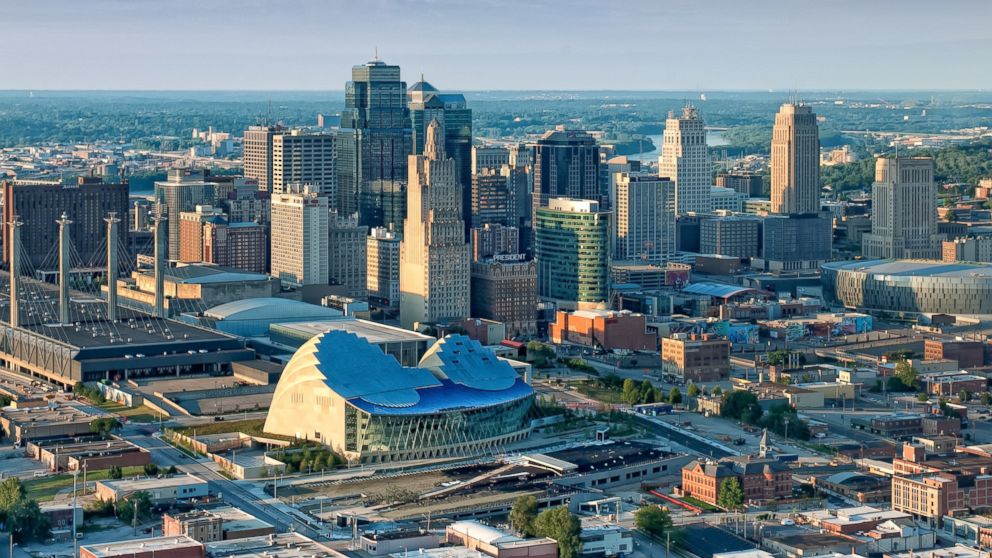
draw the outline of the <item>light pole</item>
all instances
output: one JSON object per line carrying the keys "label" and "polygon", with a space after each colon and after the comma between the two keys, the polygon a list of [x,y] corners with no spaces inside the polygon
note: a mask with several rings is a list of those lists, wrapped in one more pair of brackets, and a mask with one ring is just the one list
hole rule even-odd
{"label": "light pole", "polygon": [[73,550],[73,558],[77,557],[78,550],[77,535],[76,509],[77,503],[76,492],[76,488],[79,470],[77,468],[73,473],[73,492],[72,507],[71,511],[72,515],[72,528]]}

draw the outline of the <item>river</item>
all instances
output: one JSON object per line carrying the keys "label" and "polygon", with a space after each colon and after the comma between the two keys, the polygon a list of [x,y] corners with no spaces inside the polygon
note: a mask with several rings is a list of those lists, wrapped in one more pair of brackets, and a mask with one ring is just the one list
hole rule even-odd
{"label": "river", "polygon": [[[647,137],[651,139],[656,148],[650,151],[629,156],[630,160],[645,161],[656,161],[659,155],[662,142],[662,135],[648,135]],[[707,145],[710,147],[719,147],[729,145],[728,141],[724,139],[721,131],[707,130]]]}

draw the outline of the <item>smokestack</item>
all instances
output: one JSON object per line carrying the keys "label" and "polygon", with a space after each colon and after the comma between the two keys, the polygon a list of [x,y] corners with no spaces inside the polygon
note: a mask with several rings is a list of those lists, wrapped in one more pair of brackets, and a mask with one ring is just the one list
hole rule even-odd
{"label": "smokestack", "polygon": [[117,216],[116,212],[109,212],[107,217],[104,219],[107,224],[107,277],[108,291],[107,298],[108,310],[107,315],[110,322],[118,321],[117,293],[118,263],[118,237],[117,228],[120,220]]}
{"label": "smokestack", "polygon": [[12,328],[19,328],[19,285],[20,281],[19,277],[20,239],[20,228],[23,224],[17,215],[14,215],[12,221],[9,223],[11,244],[10,249],[10,313],[9,322]]}
{"label": "smokestack", "polygon": [[64,325],[70,323],[69,290],[69,251],[70,245],[68,225],[72,224],[72,221],[67,218],[67,214],[63,212],[61,218],[56,221],[59,225],[59,299],[60,323]]}
{"label": "smokestack", "polygon": [[165,318],[164,299],[164,284],[165,262],[167,235],[163,230],[167,217],[162,212],[162,205],[158,204],[154,218],[154,268],[155,290],[155,306],[154,313],[156,317]]}

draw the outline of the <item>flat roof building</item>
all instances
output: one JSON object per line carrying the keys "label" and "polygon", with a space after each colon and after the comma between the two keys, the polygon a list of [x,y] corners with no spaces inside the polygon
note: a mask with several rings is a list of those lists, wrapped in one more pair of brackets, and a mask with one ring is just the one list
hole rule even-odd
{"label": "flat roof building", "polygon": [[124,540],[106,543],[99,543],[84,545],[79,548],[80,558],[206,558],[204,545],[186,536],[164,536],[148,538]]}
{"label": "flat roof building", "polygon": [[153,504],[172,503],[179,500],[188,500],[194,498],[203,498],[209,494],[209,487],[208,482],[195,476],[187,474],[161,478],[152,478],[109,480],[96,481],[96,494],[98,499],[115,503],[123,500],[132,494],[139,491],[147,492],[150,496]]}

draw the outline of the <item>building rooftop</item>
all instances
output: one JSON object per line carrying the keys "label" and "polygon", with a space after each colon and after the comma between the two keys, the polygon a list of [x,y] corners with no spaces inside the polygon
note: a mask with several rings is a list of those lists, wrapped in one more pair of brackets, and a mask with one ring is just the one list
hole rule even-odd
{"label": "building rooftop", "polygon": [[419,341],[433,342],[435,338],[405,329],[369,321],[351,318],[334,320],[313,321],[273,324],[269,330],[291,332],[312,337],[328,331],[343,331],[352,333],[373,344]]}
{"label": "building rooftop", "polygon": [[373,414],[410,414],[433,413],[460,408],[475,408],[501,404],[531,396],[534,390],[516,375],[513,367],[464,335],[451,335],[435,344],[434,349],[423,357],[419,367],[404,367],[394,358],[354,333],[332,330],[315,336],[301,347],[286,366],[281,382],[300,374],[319,374],[330,389],[355,407]]}
{"label": "building rooftop", "polygon": [[135,479],[105,480],[97,481],[101,484],[117,492],[130,492],[163,488],[194,485],[206,485],[208,482],[195,476],[187,474],[161,478],[156,478],[152,477]]}
{"label": "building rooftop", "polygon": [[81,422],[89,422],[104,414],[95,414],[75,405],[60,404],[54,407],[30,407],[18,409],[10,408],[4,408],[0,414],[14,424],[35,426],[53,423],[61,424]]}
{"label": "building rooftop", "polygon": [[733,285],[717,283],[697,282],[685,286],[681,292],[692,294],[704,295],[723,298],[727,298],[751,292],[756,292],[754,289]]}
{"label": "building rooftop", "polygon": [[928,260],[880,260],[844,261],[826,263],[822,267],[827,269],[852,271],[891,276],[907,276],[979,278],[988,279],[992,278],[992,264],[984,263],[964,263],[960,262],[950,263]]}
{"label": "building rooftop", "polygon": [[297,318],[301,320],[328,319],[342,316],[342,312],[331,308],[289,299],[269,297],[261,297],[234,301],[216,306],[204,312],[205,317],[217,320],[250,320],[254,319],[275,320],[290,318]]}
{"label": "building rooftop", "polygon": [[169,551],[173,553],[183,549],[198,549],[203,548],[203,544],[185,535],[179,535],[125,540],[81,546],[81,552],[88,553],[98,558],[108,557],[121,557],[139,554],[153,554],[157,552]]}
{"label": "building rooftop", "polygon": [[325,558],[339,555],[326,546],[296,532],[289,532],[257,537],[253,537],[206,543],[206,554],[211,558],[260,558],[264,556],[269,556],[281,558]]}
{"label": "building rooftop", "polygon": [[468,521],[458,521],[451,524],[446,529],[491,545],[497,545],[509,542],[515,542],[523,540],[519,537],[507,533],[476,521],[466,520]]}

